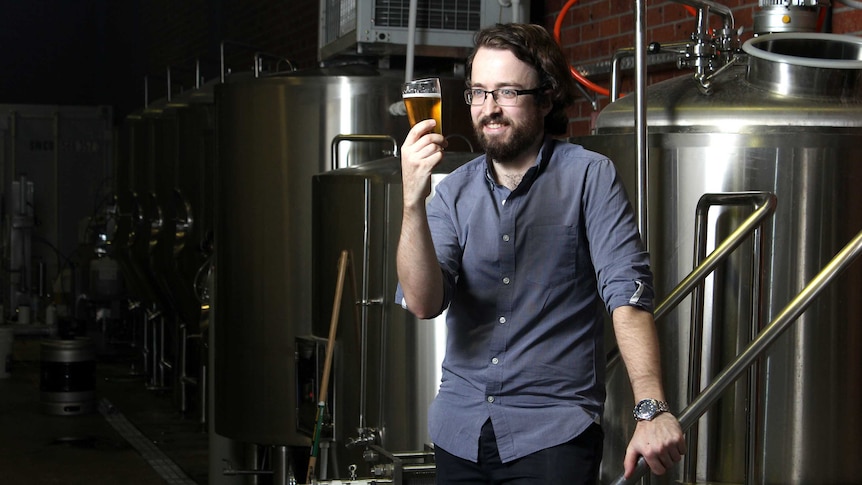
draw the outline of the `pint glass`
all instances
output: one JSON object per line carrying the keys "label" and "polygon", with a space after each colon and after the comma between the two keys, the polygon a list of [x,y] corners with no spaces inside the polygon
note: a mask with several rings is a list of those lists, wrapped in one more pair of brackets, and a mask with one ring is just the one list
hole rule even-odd
{"label": "pint glass", "polygon": [[438,78],[430,78],[417,80],[406,83],[402,86],[402,94],[411,127],[420,121],[432,118],[436,120],[435,132],[442,134],[442,119],[441,114],[442,106],[440,82]]}

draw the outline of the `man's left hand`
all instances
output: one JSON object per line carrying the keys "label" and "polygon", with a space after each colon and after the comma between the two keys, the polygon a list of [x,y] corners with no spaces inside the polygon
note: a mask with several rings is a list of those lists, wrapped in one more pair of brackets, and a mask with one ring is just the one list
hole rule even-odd
{"label": "man's left hand", "polygon": [[650,421],[639,421],[626,452],[624,463],[624,474],[627,479],[633,474],[639,457],[643,456],[652,473],[659,475],[663,474],[681,460],[686,451],[685,439],[678,421],[671,413],[662,413]]}

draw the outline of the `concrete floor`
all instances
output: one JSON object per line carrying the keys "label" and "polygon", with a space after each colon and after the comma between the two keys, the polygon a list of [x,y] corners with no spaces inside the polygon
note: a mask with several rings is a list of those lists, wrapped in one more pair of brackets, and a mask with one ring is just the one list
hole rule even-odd
{"label": "concrete floor", "polygon": [[204,484],[208,482],[208,436],[197,416],[182,416],[169,393],[149,390],[143,377],[134,374],[133,365],[138,361],[139,353],[132,349],[103,351],[97,350],[94,412],[77,415],[52,415],[41,410],[40,379],[40,350],[43,337],[16,334],[9,376],[0,380],[0,483],[5,485],[30,484],[94,485],[103,484],[147,485],[152,484]]}

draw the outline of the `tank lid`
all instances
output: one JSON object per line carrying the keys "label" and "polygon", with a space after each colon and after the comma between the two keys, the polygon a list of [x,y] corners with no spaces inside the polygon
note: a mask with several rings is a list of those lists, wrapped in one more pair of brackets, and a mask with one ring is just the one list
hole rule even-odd
{"label": "tank lid", "polygon": [[746,80],[756,86],[783,95],[850,98],[862,98],[862,39],[846,35],[815,33],[786,33],[765,35],[751,38],[743,44],[743,49],[750,57]]}

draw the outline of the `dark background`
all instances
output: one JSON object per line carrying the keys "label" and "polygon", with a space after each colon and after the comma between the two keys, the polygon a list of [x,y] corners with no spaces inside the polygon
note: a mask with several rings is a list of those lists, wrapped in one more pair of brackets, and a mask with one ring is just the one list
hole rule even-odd
{"label": "dark background", "polygon": [[[286,57],[299,69],[317,66],[319,0],[0,0],[0,104],[108,105],[113,106],[115,125],[130,112],[145,106],[145,99],[152,101],[167,94],[166,72],[169,66],[174,90],[193,87],[195,66],[198,61],[204,79],[214,79],[218,74],[221,42],[249,44],[266,52]],[[252,52],[228,48],[225,65],[244,70],[251,69]],[[543,1],[535,1],[531,18],[542,20]],[[145,77],[148,88],[145,97]]]}
{"label": "dark background", "polygon": [[[166,73],[169,66],[175,90],[194,86],[194,64],[199,60],[204,79],[213,79],[219,75],[219,52],[222,41],[249,43],[263,50],[287,57],[300,68],[316,65],[318,0],[180,0],[0,0],[0,104],[112,105],[115,122],[144,105],[146,77],[149,101],[164,97],[167,91]],[[251,53],[233,52],[228,50],[226,65],[242,57],[249,59],[245,71],[251,68]]]}

